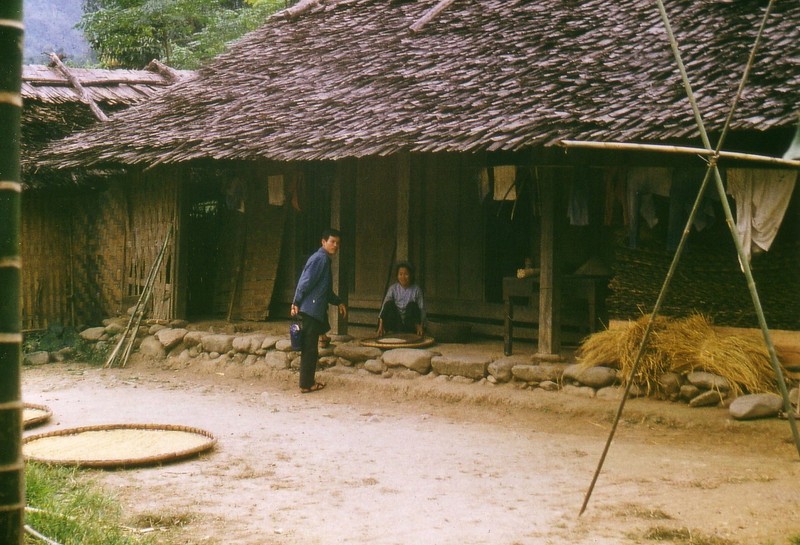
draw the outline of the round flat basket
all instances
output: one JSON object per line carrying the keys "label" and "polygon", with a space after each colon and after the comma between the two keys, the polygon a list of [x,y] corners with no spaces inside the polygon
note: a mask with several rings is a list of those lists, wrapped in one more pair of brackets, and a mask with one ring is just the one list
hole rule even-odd
{"label": "round flat basket", "polygon": [[23,453],[26,459],[52,465],[70,465],[97,468],[117,468],[153,465],[181,460],[211,449],[216,443],[216,438],[205,430],[177,425],[134,424],[113,424],[66,429],[27,437],[23,442]]}
{"label": "round flat basket", "polygon": [[364,339],[360,341],[361,346],[375,347],[383,349],[404,348],[423,348],[435,344],[435,338],[427,336],[421,336],[414,334],[401,333],[397,334],[388,334],[387,336]]}
{"label": "round flat basket", "polygon": [[48,421],[52,416],[52,411],[47,407],[42,405],[38,405],[27,403],[23,403],[23,426],[25,430],[42,424]]}

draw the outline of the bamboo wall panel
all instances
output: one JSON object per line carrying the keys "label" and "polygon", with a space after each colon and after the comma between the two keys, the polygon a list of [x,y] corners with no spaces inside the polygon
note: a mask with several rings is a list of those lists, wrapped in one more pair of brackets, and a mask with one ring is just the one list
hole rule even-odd
{"label": "bamboo wall panel", "polygon": [[244,231],[235,239],[231,240],[231,245],[238,249],[241,242],[239,254],[229,269],[235,273],[230,275],[234,288],[231,297],[234,302],[232,318],[261,321],[268,318],[268,309],[275,286],[283,241],[288,206],[274,206],[268,204],[268,191],[266,173],[254,171],[254,178],[249,180],[247,186],[247,199],[244,217]]}
{"label": "bamboo wall panel", "polygon": [[[125,246],[124,292],[126,300],[136,300],[143,291],[148,274],[162,247],[169,229],[176,224],[178,208],[178,199],[179,175],[175,168],[157,170],[146,175],[138,174],[130,185],[129,204],[130,215]],[[175,245],[173,241],[167,249],[153,288],[149,316],[158,319],[169,319],[174,317]]]}
{"label": "bamboo wall panel", "polygon": [[116,315],[127,311],[123,304],[124,296],[124,278],[126,247],[128,208],[125,186],[121,183],[112,183],[109,188],[97,195],[97,204],[92,211],[86,211],[95,215],[94,228],[91,234],[94,252],[89,258],[95,265],[96,271],[95,276],[100,308],[104,316]]}
{"label": "bamboo wall panel", "polygon": [[474,301],[483,301],[483,215],[479,205],[477,182],[467,169],[462,168],[461,159],[456,155],[438,155],[427,158],[424,176],[426,198],[423,203],[425,212],[424,263],[425,292],[427,300],[440,299]]}
{"label": "bamboo wall panel", "polygon": [[69,199],[56,194],[28,191],[23,194],[21,225],[21,253],[23,265],[21,282],[22,314],[22,328],[26,330],[47,328],[51,324],[69,325],[73,323],[70,301],[72,274],[70,264],[70,228],[65,228],[71,222]]}
{"label": "bamboo wall panel", "polygon": [[386,287],[386,278],[390,275],[396,258],[394,254],[396,235],[397,211],[396,207],[397,187],[396,163],[394,159],[380,158],[359,159],[356,178],[355,203],[355,240],[345,242],[354,245],[355,265],[355,277],[354,292],[350,294],[351,299],[374,302],[380,306]]}

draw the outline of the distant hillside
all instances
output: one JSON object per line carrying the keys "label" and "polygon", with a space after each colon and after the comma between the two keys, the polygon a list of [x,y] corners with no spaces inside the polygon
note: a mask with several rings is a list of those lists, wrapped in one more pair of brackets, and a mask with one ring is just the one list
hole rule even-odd
{"label": "distant hillside", "polygon": [[74,28],[81,18],[83,0],[24,0],[25,43],[23,56],[25,64],[46,64],[49,60],[47,55],[53,51],[67,54],[69,64],[83,65],[92,61],[92,53],[80,30]]}

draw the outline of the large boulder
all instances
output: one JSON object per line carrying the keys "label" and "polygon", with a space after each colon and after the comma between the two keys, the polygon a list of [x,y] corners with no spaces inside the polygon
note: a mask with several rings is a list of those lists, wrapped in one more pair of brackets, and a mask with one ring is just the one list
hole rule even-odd
{"label": "large boulder", "polygon": [[410,349],[393,349],[384,353],[382,358],[384,363],[387,367],[404,367],[415,371],[421,374],[425,374],[429,372],[431,368],[431,361],[435,353],[426,350]]}
{"label": "large boulder", "polygon": [[495,378],[498,383],[502,383],[509,382],[513,377],[512,369],[516,365],[524,365],[532,363],[530,357],[517,355],[501,358],[490,363],[487,368],[489,375]]}
{"label": "large boulder", "polygon": [[570,379],[580,383],[580,384],[594,388],[602,388],[611,385],[616,381],[617,375],[617,370],[603,366],[599,366],[585,367],[579,364],[567,365],[562,376],[566,379]]}
{"label": "large boulder", "polygon": [[461,376],[476,380],[484,378],[491,358],[484,356],[439,356],[432,358],[431,363],[433,370],[442,375]]}
{"label": "large boulder", "polygon": [[157,359],[162,359],[166,358],[166,352],[161,342],[153,336],[148,336],[143,339],[138,352],[143,355]]}
{"label": "large boulder", "polygon": [[778,395],[770,393],[761,393],[741,396],[731,402],[729,408],[729,412],[732,417],[737,420],[744,420],[776,416],[783,408],[783,398]]}
{"label": "large boulder", "polygon": [[204,331],[190,331],[186,333],[183,339],[183,343],[188,347],[190,347],[198,345],[202,342],[202,338],[209,334]]}
{"label": "large boulder", "polygon": [[25,355],[23,361],[24,365],[42,365],[46,364],[50,362],[50,354],[46,351],[35,351],[37,352],[32,352]]}
{"label": "large boulder", "polygon": [[334,354],[339,357],[355,363],[362,362],[372,359],[381,358],[382,352],[379,348],[371,347],[366,347],[353,344],[344,344],[342,345],[337,345],[334,349]]}
{"label": "large boulder", "polygon": [[215,352],[221,354],[225,354],[233,349],[233,341],[234,337],[233,335],[219,334],[208,334],[202,337],[202,343],[203,347],[206,352]]}
{"label": "large boulder", "polygon": [[155,333],[155,337],[159,340],[166,350],[169,350],[181,343],[188,332],[187,330],[178,328],[177,329],[168,328],[162,329]]}
{"label": "large boulder", "polygon": [[538,365],[517,365],[512,368],[512,373],[516,379],[526,382],[534,382],[538,383],[546,381],[551,381],[556,382],[560,381],[565,369],[568,366],[564,364],[540,364]]}
{"label": "large boulder", "polygon": [[95,342],[102,340],[106,333],[105,327],[90,327],[80,332],[80,337],[86,341]]}
{"label": "large boulder", "polygon": [[730,384],[727,379],[715,374],[703,371],[690,372],[686,377],[689,383],[701,389],[710,390],[717,390],[722,392],[726,392],[730,390]]}
{"label": "large boulder", "polygon": [[238,336],[233,339],[232,346],[234,351],[247,354],[254,354],[262,348],[262,344],[266,336],[265,334],[256,334],[258,333],[242,336]]}

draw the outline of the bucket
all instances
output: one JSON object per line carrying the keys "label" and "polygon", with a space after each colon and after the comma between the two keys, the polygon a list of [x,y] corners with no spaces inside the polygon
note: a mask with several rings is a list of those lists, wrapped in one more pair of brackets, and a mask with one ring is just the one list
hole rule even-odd
{"label": "bucket", "polygon": [[289,329],[289,333],[291,344],[292,350],[296,351],[300,351],[302,347],[302,329],[300,321],[293,321],[290,325]]}

